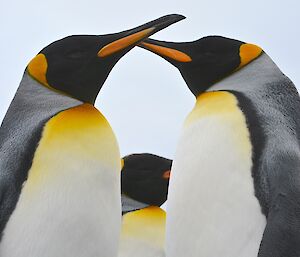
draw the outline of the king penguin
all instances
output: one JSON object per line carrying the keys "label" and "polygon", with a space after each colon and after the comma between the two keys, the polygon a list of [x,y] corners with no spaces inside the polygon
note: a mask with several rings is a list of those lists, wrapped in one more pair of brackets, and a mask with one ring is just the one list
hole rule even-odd
{"label": "king penguin", "polygon": [[185,121],[173,163],[168,202],[168,213],[166,229],[166,253],[168,257],[196,256],[249,257],[300,257],[300,149],[299,145],[300,125],[300,101],[298,92],[289,78],[285,76],[273,61],[259,46],[219,36],[208,36],[192,42],[176,43],[147,39],[141,46],[159,55],[178,68],[188,87],[196,98],[196,105]]}
{"label": "king penguin", "polygon": [[94,35],[86,35],[70,36],[54,42],[46,47],[28,64],[20,85],[3,121],[0,132],[0,231],[1,235],[0,250],[0,257],[61,257],[110,257],[117,256],[121,221],[120,178],[120,159],[118,145],[111,127],[103,115],[93,106],[98,93],[114,65],[126,53],[140,40],[184,18],[179,15],[168,15],[133,29],[118,33],[98,36]]}
{"label": "king penguin", "polygon": [[119,253],[119,257],[165,257],[164,247],[165,237],[165,224],[166,214],[164,210],[159,207],[166,201],[167,197],[169,180],[172,161],[163,157],[147,153],[141,154],[131,154],[123,158],[124,164],[121,174],[122,208],[122,226]]}

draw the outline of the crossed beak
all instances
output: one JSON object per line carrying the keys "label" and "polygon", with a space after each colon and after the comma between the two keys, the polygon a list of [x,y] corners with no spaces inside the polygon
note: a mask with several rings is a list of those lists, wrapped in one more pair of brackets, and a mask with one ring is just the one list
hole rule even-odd
{"label": "crossed beak", "polygon": [[167,15],[147,23],[132,29],[119,33],[118,32],[119,38],[101,48],[98,53],[98,57],[104,58],[120,51],[125,50],[129,50],[137,44],[148,37],[157,32],[185,18],[184,16],[176,14]]}

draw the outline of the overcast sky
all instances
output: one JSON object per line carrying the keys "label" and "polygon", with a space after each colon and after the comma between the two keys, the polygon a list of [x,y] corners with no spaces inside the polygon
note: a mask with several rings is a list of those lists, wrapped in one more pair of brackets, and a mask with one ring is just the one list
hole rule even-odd
{"label": "overcast sky", "polygon": [[[128,0],[118,1],[83,1],[67,0],[35,1],[31,0],[21,1],[8,1],[0,0],[0,30],[1,34],[0,47],[1,60],[0,65],[0,120],[1,122],[18,86],[27,63],[45,46],[54,41],[63,37],[74,34],[103,34],[117,32],[131,28],[166,14],[177,13],[184,15],[188,18],[156,34],[153,38],[171,41],[191,41],[207,35],[221,35],[260,45],[266,51],[282,70],[288,76],[300,87],[299,61],[300,57],[299,43],[300,39],[300,5],[298,0],[287,0],[283,1],[271,0],[258,0],[246,1],[236,0],[218,1],[184,0],[180,1],[172,0],[132,1]],[[111,73],[97,99],[96,106],[106,117],[116,133],[122,155],[134,152],[150,152],[172,158],[175,150],[176,144],[184,118],[191,109],[194,103],[194,98],[186,86],[178,71],[162,59],[144,50],[135,48],[120,60]]]}

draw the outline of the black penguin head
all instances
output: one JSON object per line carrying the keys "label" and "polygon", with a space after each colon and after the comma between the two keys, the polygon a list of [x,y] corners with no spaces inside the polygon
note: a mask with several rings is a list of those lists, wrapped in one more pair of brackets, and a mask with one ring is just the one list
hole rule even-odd
{"label": "black penguin head", "polygon": [[70,36],[54,42],[43,49],[28,65],[27,70],[31,76],[42,84],[50,88],[61,92],[79,100],[93,104],[100,90],[111,70],[118,60],[143,39],[172,24],[185,18],[184,16],[175,14],[165,16],[130,30],[108,35],[84,35]]}
{"label": "black penguin head", "polygon": [[158,206],[162,205],[166,201],[167,197],[170,173],[172,162],[171,160],[152,154],[144,153],[142,154],[135,154],[129,155],[123,158],[123,162],[124,162],[121,174],[121,190],[124,194],[137,201],[151,205]]}
{"label": "black penguin head", "polygon": [[192,42],[177,43],[161,41],[150,39],[146,39],[138,45],[159,55],[178,68],[191,91],[196,97],[214,84],[250,62],[256,58],[262,53],[262,49],[256,45],[243,43],[244,42],[219,36],[208,36]]}

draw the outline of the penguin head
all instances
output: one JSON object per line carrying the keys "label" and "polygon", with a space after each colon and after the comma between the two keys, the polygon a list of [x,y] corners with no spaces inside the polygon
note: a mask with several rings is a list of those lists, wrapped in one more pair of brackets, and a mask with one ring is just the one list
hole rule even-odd
{"label": "penguin head", "polygon": [[155,155],[147,153],[140,154],[134,154],[123,157],[123,163],[124,163],[121,174],[121,189],[122,193],[131,198],[135,200],[149,205],[160,206],[166,201],[167,197],[170,173],[172,162],[171,160]]}
{"label": "penguin head", "polygon": [[261,48],[252,44],[248,44],[238,40],[217,36],[208,36],[192,42],[177,43],[147,39],[140,43],[139,46],[159,55],[179,69],[190,90],[196,97],[217,82],[241,68],[259,56],[262,52]]}
{"label": "penguin head", "polygon": [[100,90],[111,70],[121,57],[134,47],[136,43],[166,27],[185,18],[185,16],[174,14],[165,16],[132,29],[118,33],[105,35],[80,35],[70,36],[54,42],[42,49],[36,57],[31,60],[27,67],[28,73],[36,80],[45,86],[51,89],[85,102],[93,104]]}

